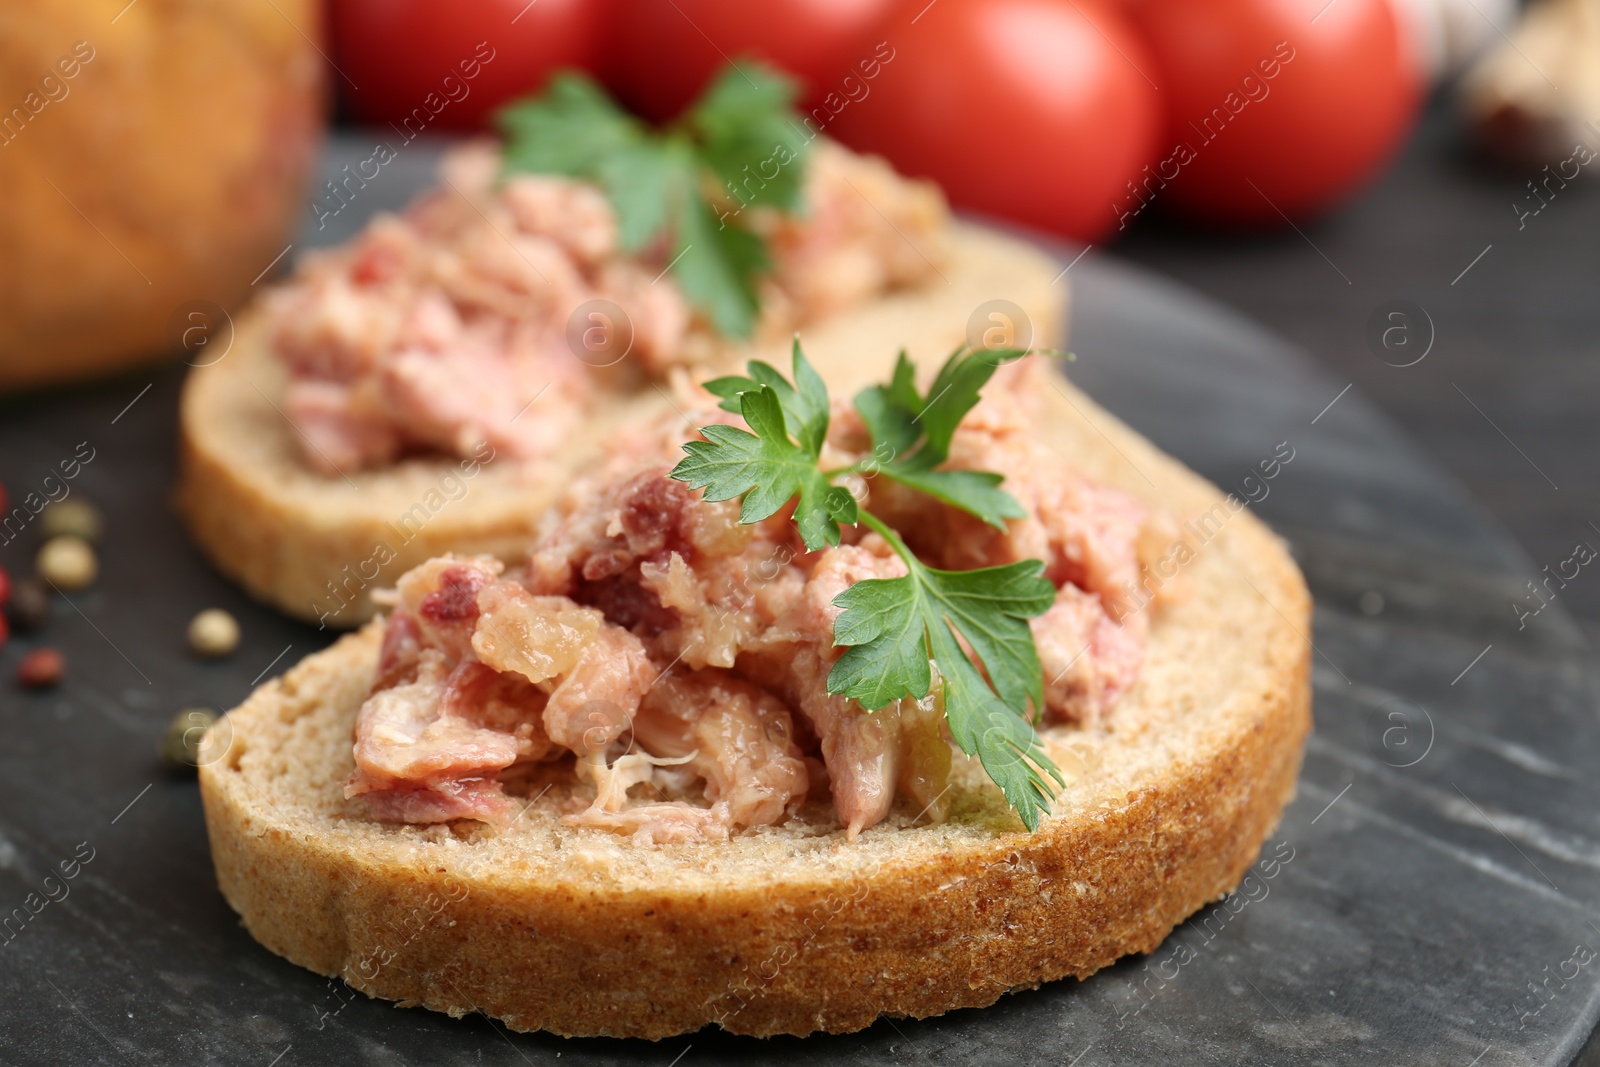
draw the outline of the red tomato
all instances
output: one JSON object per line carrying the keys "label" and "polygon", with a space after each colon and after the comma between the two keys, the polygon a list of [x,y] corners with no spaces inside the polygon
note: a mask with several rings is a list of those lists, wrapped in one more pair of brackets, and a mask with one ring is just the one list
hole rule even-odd
{"label": "red tomato", "polygon": [[1149,79],[1155,68],[1135,33],[1117,12],[1090,0],[922,0],[910,0],[879,32],[894,48],[865,97],[848,102],[825,129],[855,147],[884,155],[902,172],[936,179],[957,205],[1088,240],[1099,239],[1119,223],[1116,208],[1143,164],[1152,159],[1161,122],[1159,94]]}
{"label": "red tomato", "polygon": [[600,43],[601,9],[596,0],[414,0],[329,0],[335,82],[354,113],[364,121],[403,124],[409,118],[408,130],[480,128],[493,110],[509,100],[542,88],[552,70],[564,67],[594,68]]}
{"label": "red tomato", "polygon": [[1167,130],[1160,158],[1140,191],[1206,221],[1282,224],[1283,214],[1296,219],[1330,207],[1370,177],[1409,129],[1421,99],[1422,81],[1388,0],[1144,0],[1135,14],[1156,63],[1154,74],[1167,108]]}
{"label": "red tomato", "polygon": [[609,28],[606,64],[608,85],[634,110],[658,120],[670,118],[698,96],[708,80],[734,59],[751,54],[791,73],[800,82],[801,100],[809,104],[821,100],[861,63],[872,60],[873,31],[898,0],[615,0]]}

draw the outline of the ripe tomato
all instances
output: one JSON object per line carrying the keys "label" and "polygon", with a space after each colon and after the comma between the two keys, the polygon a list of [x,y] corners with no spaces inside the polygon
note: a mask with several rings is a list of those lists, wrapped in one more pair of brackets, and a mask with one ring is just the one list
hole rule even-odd
{"label": "ripe tomato", "polygon": [[884,155],[902,172],[937,179],[955,204],[1087,240],[1098,239],[1118,224],[1116,206],[1142,165],[1152,159],[1161,122],[1159,95],[1149,79],[1155,68],[1134,32],[1117,12],[1091,0],[912,0],[899,8],[877,35],[889,41],[894,51],[862,100],[851,101],[825,129],[855,147]]}
{"label": "ripe tomato", "polygon": [[1153,72],[1167,108],[1167,128],[1159,162],[1141,184],[1141,195],[1167,202],[1188,215],[1210,221],[1281,224],[1280,212],[1294,219],[1328,208],[1368,178],[1408,131],[1421,99],[1422,78],[1388,0],[1145,0],[1135,15],[1158,68]]}
{"label": "ripe tomato", "polygon": [[516,97],[540,89],[554,69],[573,66],[593,69],[599,51],[601,14],[596,0],[486,0],[331,0],[329,7],[335,82],[357,117],[369,122],[410,123],[407,129],[476,129],[495,108]]}
{"label": "ripe tomato", "polygon": [[861,62],[871,59],[872,32],[898,0],[613,0],[605,65],[610,86],[629,107],[656,120],[668,119],[697,97],[709,79],[731,60],[752,54],[788,72],[800,82],[801,102],[814,105]]}

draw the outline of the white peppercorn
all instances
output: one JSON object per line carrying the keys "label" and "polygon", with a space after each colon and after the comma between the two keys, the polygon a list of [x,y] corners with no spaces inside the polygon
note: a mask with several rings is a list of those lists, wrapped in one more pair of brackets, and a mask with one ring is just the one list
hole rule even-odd
{"label": "white peppercorn", "polygon": [[63,535],[50,538],[41,548],[36,559],[36,569],[41,577],[63,591],[74,591],[89,586],[98,574],[98,561],[90,544],[82,538],[74,535]]}
{"label": "white peppercorn", "polygon": [[210,658],[226,656],[236,649],[240,640],[240,628],[234,617],[224,610],[212,608],[202,611],[193,618],[188,628],[188,639],[191,647],[197,654]]}

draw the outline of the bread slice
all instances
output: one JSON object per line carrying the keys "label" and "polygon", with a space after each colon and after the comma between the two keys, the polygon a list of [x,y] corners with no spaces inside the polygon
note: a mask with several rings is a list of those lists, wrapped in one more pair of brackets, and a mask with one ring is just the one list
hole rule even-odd
{"label": "bread slice", "polygon": [[[372,616],[371,590],[389,586],[410,567],[448,551],[513,558],[525,550],[545,509],[574,473],[590,466],[618,428],[635,423],[667,402],[653,387],[591,419],[583,436],[537,467],[498,462],[463,478],[457,459],[411,459],[386,469],[329,477],[302,461],[302,444],[280,405],[288,372],[266,345],[266,325],[259,312],[240,321],[233,348],[224,358],[191,372],[182,398],[178,505],[196,542],[216,567],[264,602],[305,621],[348,628]],[[809,356],[851,369],[878,368],[902,345],[922,360],[943,357],[967,336],[969,317],[988,301],[1004,298],[1021,308],[1030,320],[1034,344],[1048,344],[1060,335],[1065,292],[1054,284],[1060,266],[1035,246],[993,230],[958,222],[953,228],[949,261],[927,288],[898,292],[804,330]],[[779,346],[731,351],[732,364],[753,357],[788,366],[788,341]]]}
{"label": "bread slice", "polygon": [[[564,784],[528,786],[533,800],[505,830],[468,822],[424,827],[375,824],[340,788],[352,767],[351,726],[374,674],[384,623],[376,621],[261,688],[208,735],[200,782],[219,885],[254,937],[277,954],[375,996],[452,1013],[485,1012],[515,1029],[659,1039],[714,1023],[737,1033],[761,1035],[856,1031],[882,1015],[920,1017],[992,1003],[1004,993],[1070,975],[1085,977],[1126,954],[1152,951],[1178,922],[1238,884],[1291,797],[1310,720],[1308,591],[1284,547],[1259,521],[1064,383],[1031,399],[1040,434],[1090,473],[1190,520],[1209,514],[1208,538],[1181,570],[1188,593],[1165,606],[1153,626],[1143,675],[1098,729],[1050,727],[1045,740],[1070,781],[1039,831],[1029,834],[975,764],[958,762],[949,821],[927,826],[906,803],[851,844],[823,806],[797,822],[744,832],[723,843],[641,847],[604,832],[560,823]],[[886,369],[844,367],[818,355],[819,368],[834,387]]]}

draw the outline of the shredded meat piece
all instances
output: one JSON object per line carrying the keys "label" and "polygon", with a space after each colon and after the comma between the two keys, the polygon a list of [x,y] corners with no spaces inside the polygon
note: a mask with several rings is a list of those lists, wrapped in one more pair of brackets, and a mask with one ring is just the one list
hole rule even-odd
{"label": "shredded meat piece", "polygon": [[497,580],[505,566],[491,557],[454,558],[449,556],[429,560],[403,575],[397,582],[398,609],[411,617],[423,646],[442,650],[452,665],[472,653],[471,645],[479,613],[477,598],[479,591]]}
{"label": "shredded meat piece", "polygon": [[1069,584],[1059,590],[1055,604],[1044,614],[1030,621],[1044,674],[1046,708],[1059,719],[1090,720],[1106,712],[1137,678],[1143,658],[1146,623],[1142,616],[1120,624],[1107,613],[1098,597]]}
{"label": "shredded meat piece", "polygon": [[506,822],[511,817],[511,803],[503,794],[497,781],[479,778],[443,781],[432,787],[376,790],[361,794],[373,818],[379,821],[415,824],[439,823],[459,819],[469,819],[498,824]]}
{"label": "shredded meat piece", "polygon": [[[626,257],[619,248],[616,214],[600,188],[561,176],[520,174],[501,179],[500,156],[490,144],[480,142],[450,152],[441,167],[442,185],[397,214],[379,213],[349,245],[307,257],[293,280],[270,296],[274,346],[291,371],[284,410],[304,435],[306,462],[329,475],[386,464],[417,450],[469,456],[484,442],[513,460],[537,459],[553,454],[611,389],[636,383],[637,374],[588,366],[568,341],[569,320],[593,300],[621,306],[627,322],[579,321],[580,330],[598,324],[632,333],[627,361],[656,376],[715,351],[707,326],[698,324],[670,272],[663,247]],[[758,338],[779,338],[802,323],[866,301],[889,289],[921,283],[934,276],[946,251],[947,212],[935,187],[899,178],[884,162],[821,143],[806,178],[807,210],[791,214],[753,207],[747,222],[771,239],[774,271],[764,282]]]}
{"label": "shredded meat piece", "polygon": [[567,817],[569,824],[605,830],[630,837],[639,845],[674,844],[706,837],[724,836],[727,831],[726,805],[717,805],[707,808],[680,801],[647,804],[611,811],[592,807],[579,814]]}
{"label": "shredded meat piece", "polygon": [[417,672],[421,648],[421,632],[413,616],[398,606],[391,614],[386,624],[380,655],[378,673],[372,688],[374,692],[413,680]]}
{"label": "shredded meat piece", "polygon": [[896,578],[908,573],[904,564],[881,539],[872,534],[857,546],[841,546],[818,553],[809,576],[789,608],[741,658],[741,668],[779,693],[804,713],[821,740],[822,755],[829,772],[834,805],[851,838],[885,818],[893,802],[902,759],[900,712],[896,704],[872,713],[845,697],[827,692],[826,679],[840,651],[833,646],[833,626],[841,610],[831,602],[840,592],[864,578]]}
{"label": "shredded meat piece", "polygon": [[657,653],[690,667],[732,667],[739,648],[775,617],[775,606],[800,584],[800,571],[790,565],[805,551],[795,539],[786,511],[753,526],[739,525],[736,502],[711,502],[668,476],[668,467],[648,469],[603,489],[584,506],[576,504],[531,553],[528,582],[538,592],[565,594],[602,610],[608,620],[637,634]]}
{"label": "shredded meat piece", "polygon": [[440,700],[441,716],[457,718],[511,737],[516,741],[516,762],[544,760],[560,750],[544,731],[541,711],[547,704],[548,696],[525,678],[513,672],[502,672],[480,662],[464,661],[447,678]]}
{"label": "shredded meat piece", "polygon": [[637,638],[620,628],[606,624],[550,696],[545,712],[545,726],[553,739],[581,755],[604,747],[627,729],[637,711],[639,702],[658,673]]}
{"label": "shredded meat piece", "polygon": [[948,260],[948,211],[936,186],[899,177],[881,158],[855,154],[829,141],[818,141],[810,158],[806,179],[807,213],[798,216],[767,210],[754,210],[753,228],[768,235],[776,268],[771,301],[789,308],[790,326],[836,313],[890,289],[918,284],[937,276],[938,265]]}
{"label": "shredded meat piece", "polygon": [[[597,771],[597,799],[586,811],[566,817],[568,823],[629,833],[640,843],[679,840],[686,835],[726,834],[731,828],[779,822],[791,803],[807,794],[809,772],[796,744],[791,716],[784,703],[752,684],[715,669],[665,677],[647,695],[633,723],[633,740],[644,751],[622,755],[609,767]],[[661,767],[675,767],[703,781],[708,809],[676,801],[628,804],[626,793],[631,786],[649,783],[660,791]]]}
{"label": "shredded meat piece", "polygon": [[582,756],[607,746],[629,727],[643,695],[657,675],[637,637],[605,622],[598,612],[580,607],[564,597],[533,596],[516,583],[500,582],[483,590],[477,597],[482,609],[471,643],[476,654],[493,669],[514,672],[546,689],[549,695],[543,711],[544,729],[552,741]]}
{"label": "shredded meat piece", "polygon": [[437,650],[424,650],[420,656],[418,677],[413,681],[375,692],[363,705],[356,723],[354,753],[356,768],[345,788],[346,797],[379,792],[373,811],[381,820],[385,812],[436,813],[442,818],[404,818],[400,821],[439,821],[450,818],[504,819],[509,807],[492,778],[518,758],[518,738],[480,724],[462,713],[458,701],[448,708],[443,703],[448,684],[445,659]]}
{"label": "shredded meat piece", "polygon": [[808,775],[795,740],[792,719],[786,704],[753,684],[715,669],[666,676],[647,696],[634,723],[634,739],[648,751],[668,757],[692,756],[686,767],[704,779],[707,799],[726,805],[728,822],[735,827],[777,822],[792,799],[806,794]]}

